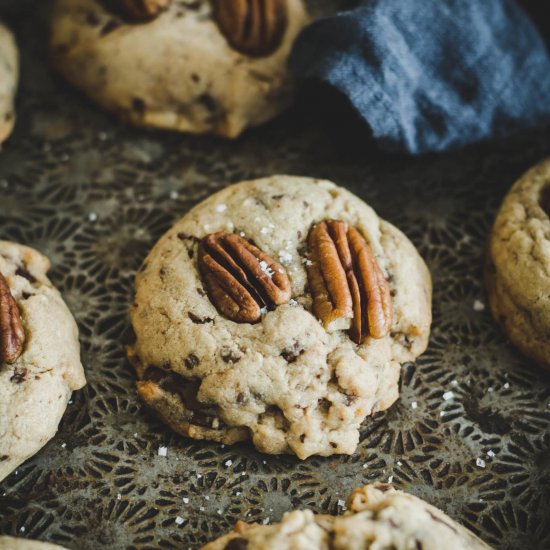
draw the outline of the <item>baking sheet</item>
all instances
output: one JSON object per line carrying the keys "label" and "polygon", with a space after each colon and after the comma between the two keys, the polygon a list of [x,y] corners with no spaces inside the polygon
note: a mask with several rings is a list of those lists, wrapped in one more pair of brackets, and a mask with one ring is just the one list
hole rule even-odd
{"label": "baking sheet", "polygon": [[[80,327],[83,359],[89,384],[74,396],[55,439],[0,485],[0,533],[50,540],[74,549],[125,548],[195,548],[230,529],[236,521],[277,521],[286,510],[303,507],[338,514],[350,489],[371,481],[390,481],[438,506],[500,549],[550,549],[550,380],[509,346],[487,312],[481,269],[484,244],[500,199],[517,176],[550,152],[550,131],[535,131],[508,140],[453,153],[411,159],[379,153],[361,144],[352,124],[348,136],[334,135],[335,112],[322,117],[303,99],[288,115],[233,142],[132,129],[119,124],[57,78],[50,70],[44,46],[46,2],[15,25],[23,52],[18,128],[0,155],[0,238],[19,241],[35,247],[52,258],[51,276],[75,315]],[[134,376],[123,355],[122,342],[128,335],[128,307],[132,298],[133,276],[145,255],[161,234],[193,205],[230,182],[277,173],[287,173],[329,178],[356,193],[412,238],[429,265],[434,279],[434,323],[429,349],[415,365],[404,365],[400,399],[390,410],[365,421],[357,454],[347,457],[299,459],[263,456],[246,443],[232,447],[183,439],[171,433],[139,404],[134,388]]]}

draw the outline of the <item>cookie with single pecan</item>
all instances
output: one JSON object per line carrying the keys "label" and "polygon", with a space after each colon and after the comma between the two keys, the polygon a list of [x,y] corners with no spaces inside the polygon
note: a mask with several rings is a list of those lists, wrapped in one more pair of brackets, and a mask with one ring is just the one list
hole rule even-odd
{"label": "cookie with single pecan", "polygon": [[486,257],[486,284],[491,312],[512,343],[538,364],[550,370],[550,158],[537,165],[526,173],[514,184],[505,198],[495,220]]}
{"label": "cookie with single pecan", "polygon": [[201,134],[213,134],[230,138],[236,137],[246,128],[264,123],[280,113],[289,106],[293,98],[294,84],[285,65],[294,39],[310,19],[303,0],[55,0],[51,23],[51,56],[56,67],[64,77],[102,107],[135,124]]}
{"label": "cookie with single pecan", "polygon": [[388,484],[377,483],[354,490],[347,500],[345,511],[342,515],[315,514],[309,510],[296,510],[285,514],[280,522],[269,525],[249,524],[238,521],[233,531],[204,546],[202,550],[329,550],[364,550],[370,548],[400,550],[433,550],[443,548],[447,550],[492,550],[489,546],[469,530],[453,520],[442,511],[417,497],[399,490]]}
{"label": "cookie with single pecan", "polygon": [[76,323],[58,291],[52,285],[46,275],[50,265],[48,259],[33,249],[6,241],[0,241],[0,481],[34,453],[53,437],[73,391],[83,387],[86,381],[80,359],[80,350]]}
{"label": "cookie with single pecan", "polygon": [[397,399],[400,363],[413,360],[426,348],[431,318],[431,284],[428,270],[411,243],[398,229],[383,220],[359,198],[329,182],[300,177],[278,176],[231,185],[195,207],[161,238],[146,259],[136,279],[136,297],[130,314],[137,341],[128,348],[129,356],[138,373],[138,394],[176,431],[197,439],[211,439],[225,443],[251,439],[258,450],[268,453],[294,453],[302,459],[312,455],[352,454],[358,443],[360,423],[370,414],[387,408]]}
{"label": "cookie with single pecan", "polygon": [[9,136],[13,128],[15,121],[15,113],[14,100],[18,82],[19,68],[19,58],[16,44],[13,35],[0,21],[0,150],[3,141]]}

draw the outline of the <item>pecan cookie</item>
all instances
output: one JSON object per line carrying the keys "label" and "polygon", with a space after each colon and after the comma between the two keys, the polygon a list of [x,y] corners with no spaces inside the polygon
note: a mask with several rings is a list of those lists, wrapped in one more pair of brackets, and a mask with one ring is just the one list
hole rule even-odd
{"label": "pecan cookie", "polygon": [[491,311],[495,319],[501,326],[511,342],[525,354],[550,370],[550,158],[530,170],[515,183],[505,198],[496,219],[491,236],[486,261],[486,283]]}
{"label": "pecan cookie", "polygon": [[134,124],[164,128],[195,133],[209,133],[231,138],[241,133],[246,127],[260,124],[274,117],[291,103],[293,86],[286,68],[286,60],[295,37],[309,19],[301,0],[104,0],[56,0],[52,17],[51,52],[55,66],[67,79],[100,105]]}
{"label": "pecan cookie", "polygon": [[311,455],[352,454],[358,444],[360,424],[366,416],[389,407],[397,399],[400,363],[413,360],[426,348],[431,320],[431,284],[429,272],[412,244],[397,228],[379,218],[371,208],[351,193],[329,182],[300,177],[278,176],[231,185],[195,207],[162,237],[146,259],[136,279],[136,294],[130,315],[137,339],[127,352],[138,373],[138,394],[176,431],[196,439],[213,439],[227,444],[249,439],[264,453],[293,453],[303,459]]}
{"label": "pecan cookie", "polygon": [[355,490],[348,499],[346,512],[342,516],[316,515],[308,510],[287,512],[279,524],[268,525],[248,524],[239,521],[232,532],[204,546],[202,550],[331,550],[362,550],[366,548],[408,550],[490,550],[489,546],[467,529],[457,523],[437,508],[412,495],[394,489],[391,485],[376,483]]}
{"label": "pecan cookie", "polygon": [[86,385],[80,356],[77,326],[72,316],[57,290],[51,284],[46,276],[49,266],[48,259],[31,248],[0,240],[0,481],[53,437],[73,391]]}
{"label": "pecan cookie", "polygon": [[48,543],[27,539],[4,536],[0,536],[0,550],[63,550],[63,547],[54,544]]}
{"label": "pecan cookie", "polygon": [[10,134],[13,128],[15,121],[14,98],[17,86],[19,69],[18,53],[14,38],[10,31],[0,22],[0,149],[2,143]]}

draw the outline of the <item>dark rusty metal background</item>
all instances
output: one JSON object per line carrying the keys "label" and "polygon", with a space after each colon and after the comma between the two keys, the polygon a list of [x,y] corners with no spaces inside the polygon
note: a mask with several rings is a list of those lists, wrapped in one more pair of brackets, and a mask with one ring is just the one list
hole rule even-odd
{"label": "dark rusty metal background", "polygon": [[[117,123],[51,73],[45,48],[45,5],[16,25],[23,60],[17,129],[0,156],[0,237],[32,245],[51,257],[51,276],[75,315],[80,327],[83,359],[89,384],[75,394],[54,440],[0,485],[0,532],[54,541],[72,549],[127,548],[195,548],[230,529],[236,520],[275,521],[288,509],[305,507],[337,514],[349,490],[368,481],[389,481],[437,505],[500,549],[550,549],[550,380],[509,346],[486,310],[481,268],[484,244],[500,199],[518,175],[550,152],[550,131],[535,131],[510,140],[457,152],[414,159],[377,153],[351,123],[344,138],[342,119],[337,112],[325,112],[326,119],[311,107],[311,97],[303,98],[292,112],[234,142],[133,129]],[[188,440],[172,434],[141,406],[134,390],[134,375],[124,359],[121,343],[128,330],[128,307],[132,297],[133,276],[144,256],[162,233],[194,204],[230,182],[277,173],[289,173],[328,178],[356,192],[412,239],[430,266],[435,284],[433,331],[429,349],[416,365],[404,366],[400,399],[389,411],[365,422],[357,454],[349,457],[315,458],[302,462],[294,458],[262,456],[245,444],[229,447]],[[158,456],[161,445],[167,447],[167,457]]]}

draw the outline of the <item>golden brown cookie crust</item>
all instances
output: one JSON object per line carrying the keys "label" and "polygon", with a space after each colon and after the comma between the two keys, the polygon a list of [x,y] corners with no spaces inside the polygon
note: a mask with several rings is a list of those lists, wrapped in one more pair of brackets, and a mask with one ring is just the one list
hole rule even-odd
{"label": "golden brown cookie crust", "polygon": [[492,314],[512,343],[541,366],[550,370],[550,206],[547,193],[550,188],[550,158],[530,170],[517,181],[506,196],[497,215],[488,247],[485,270],[487,291]]}

